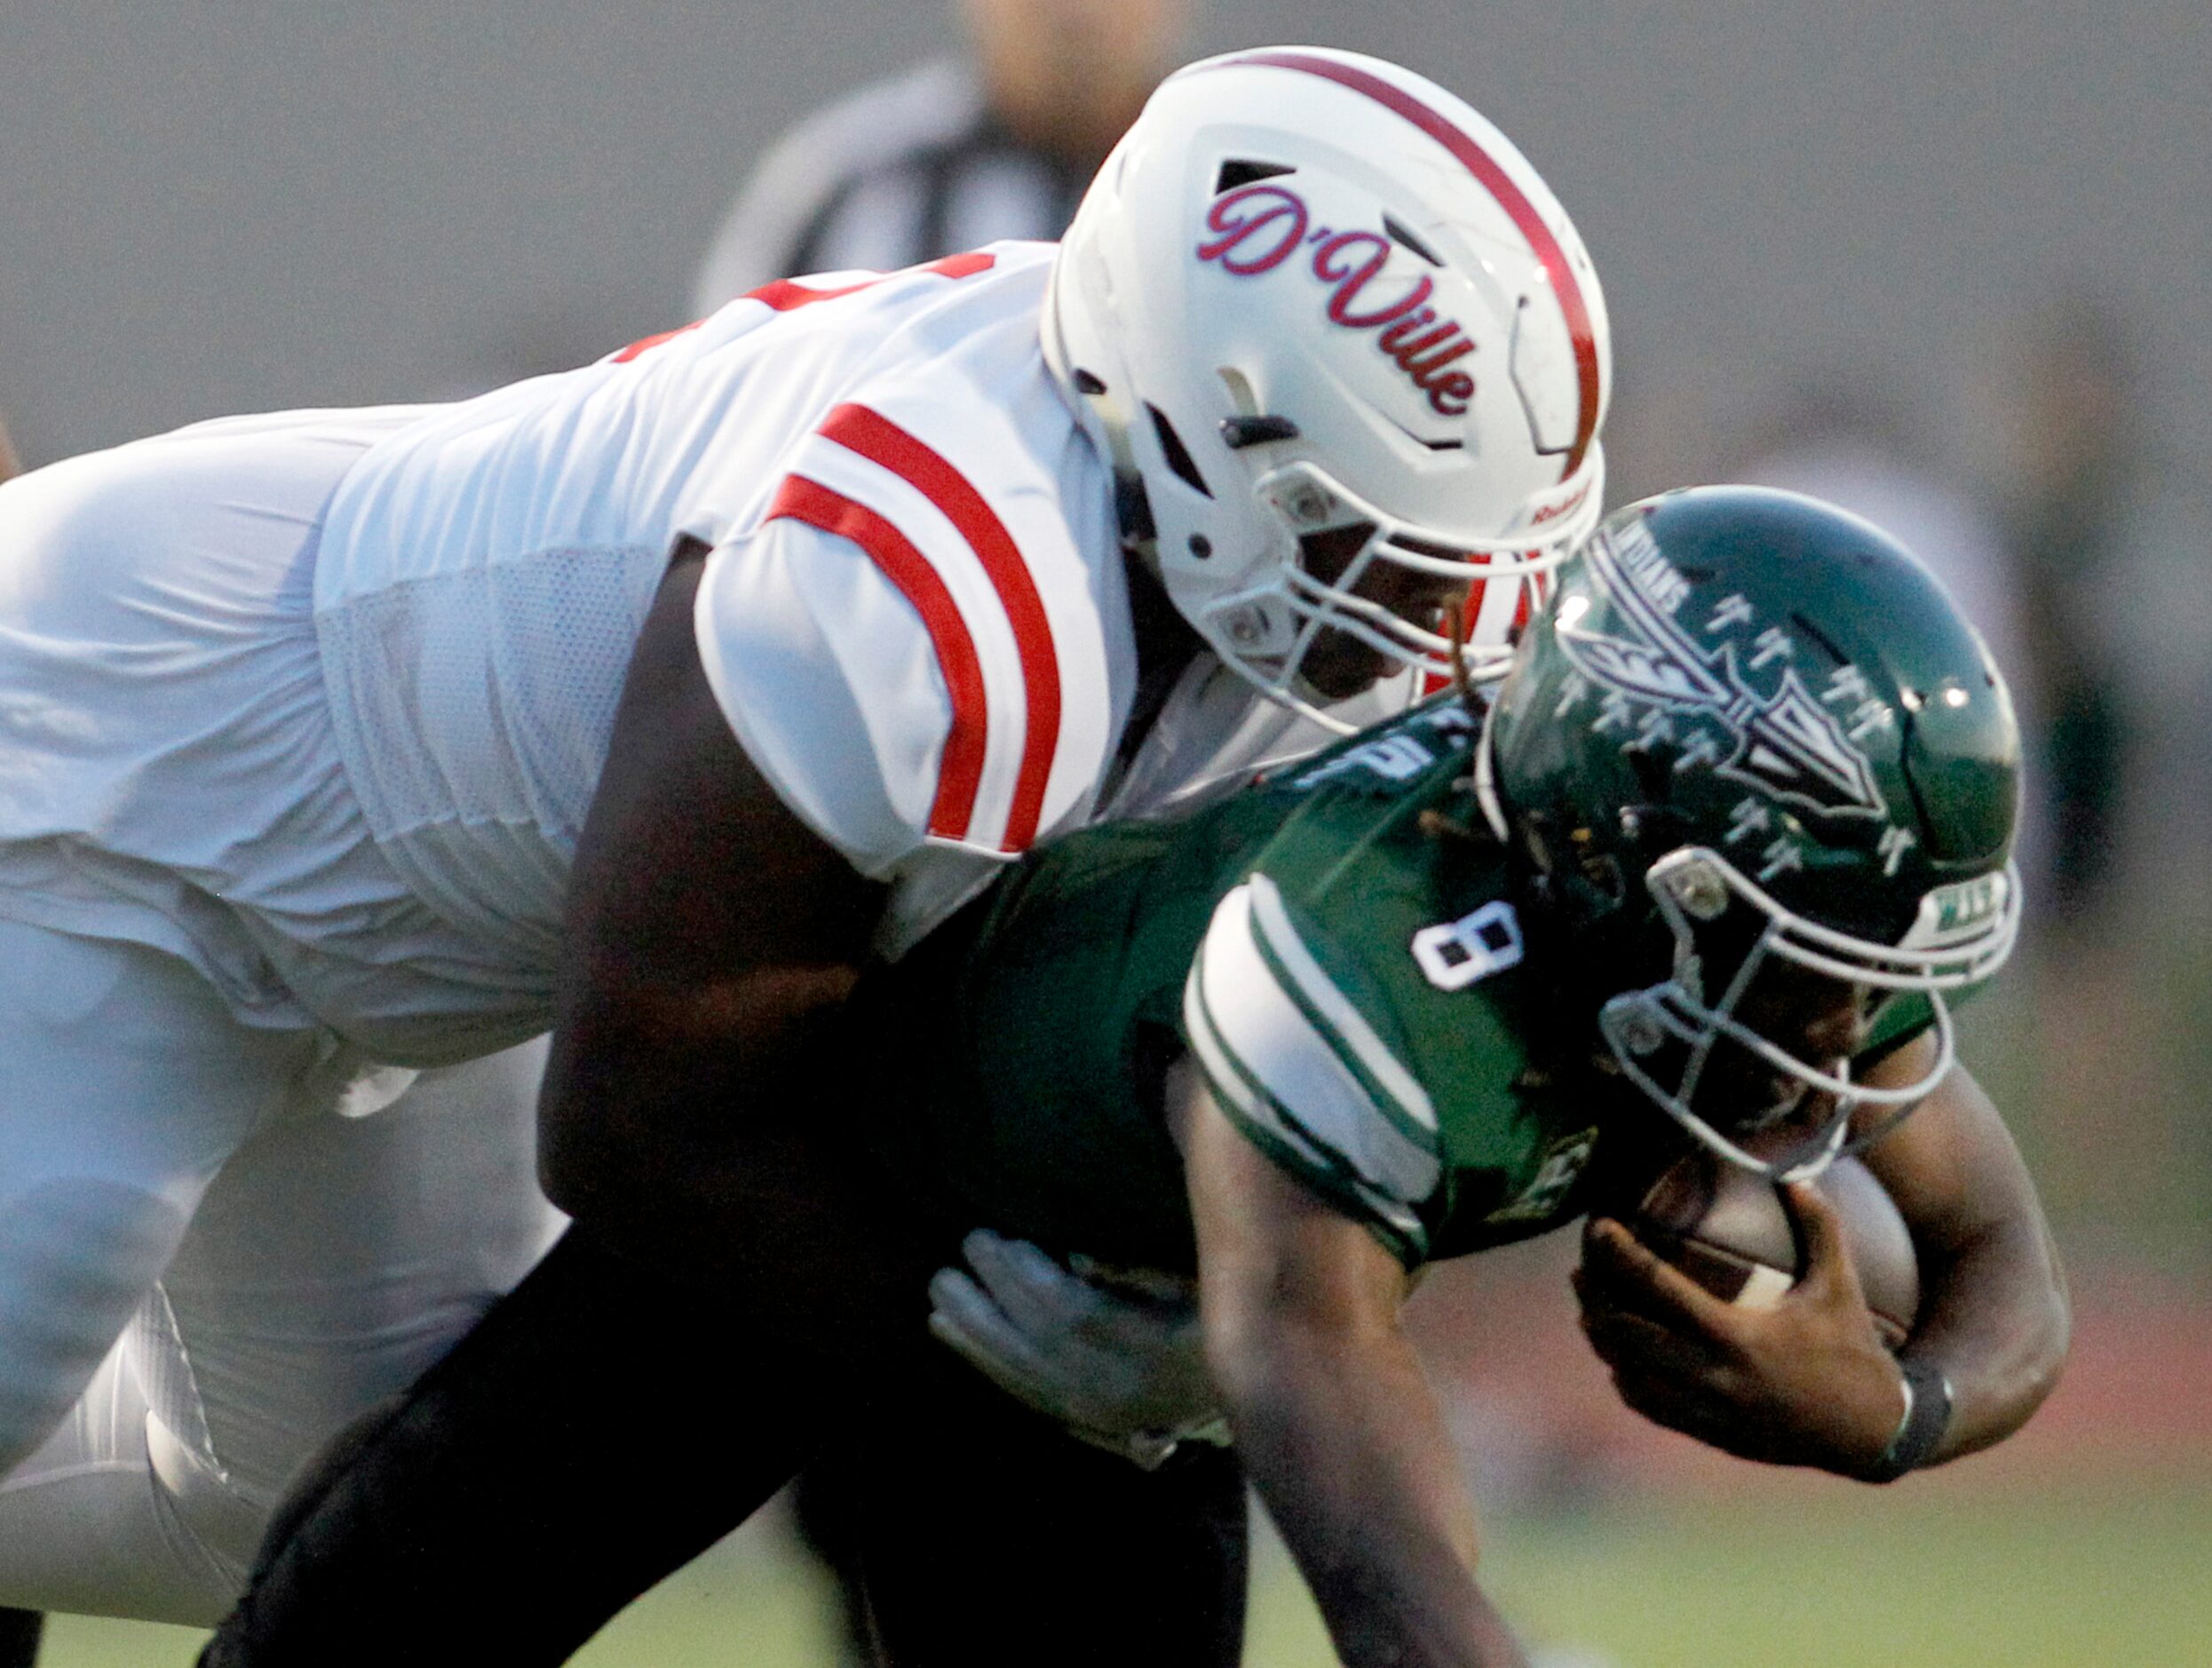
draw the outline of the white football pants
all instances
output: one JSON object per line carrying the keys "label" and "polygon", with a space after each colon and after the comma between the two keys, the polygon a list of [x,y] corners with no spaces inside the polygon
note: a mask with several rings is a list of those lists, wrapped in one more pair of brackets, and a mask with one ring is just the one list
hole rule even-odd
{"label": "white football pants", "polygon": [[0,1604],[210,1625],[228,1608],[286,1477],[337,1428],[432,1364],[550,1243],[560,1220],[535,1187],[532,1124],[542,1051],[535,1044],[472,1063],[416,1073],[370,1070],[319,1031],[248,1029],[186,964],[143,943],[84,938],[0,918]]}

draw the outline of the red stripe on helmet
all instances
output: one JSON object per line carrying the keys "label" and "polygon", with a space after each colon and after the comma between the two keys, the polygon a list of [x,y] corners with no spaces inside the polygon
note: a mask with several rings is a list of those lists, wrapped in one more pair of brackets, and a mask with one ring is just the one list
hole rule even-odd
{"label": "red stripe on helmet", "polygon": [[765,519],[789,518],[849,540],[861,549],[918,612],[930,638],[951,701],[952,722],[942,751],[928,829],[932,835],[957,841],[969,838],[987,741],[988,705],[979,656],[948,588],[924,555],[890,522],[876,512],[813,480],[793,474],[783,480]]}
{"label": "red stripe on helmet", "polygon": [[1597,428],[1601,391],[1597,343],[1591,313],[1562,247],[1534,206],[1494,157],[1444,115],[1391,83],[1361,68],[1332,59],[1295,51],[1262,51],[1222,60],[1217,67],[1252,66],[1282,68],[1320,76],[1372,99],[1413,123],[1452,154],[1499,203],[1537,254],[1568,326],[1576,365],[1580,402],[1576,433],[1561,479],[1572,474],[1586,456]]}
{"label": "red stripe on helmet", "polygon": [[1050,621],[1034,576],[1011,536],[981,494],[944,457],[910,433],[866,406],[847,403],[834,409],[819,433],[901,478],[932,502],[949,520],[975,554],[995,592],[1012,631],[1024,681],[1027,709],[1021,759],[1002,846],[1006,852],[1024,851],[1035,837],[1058,738],[1062,701],[1060,679]]}

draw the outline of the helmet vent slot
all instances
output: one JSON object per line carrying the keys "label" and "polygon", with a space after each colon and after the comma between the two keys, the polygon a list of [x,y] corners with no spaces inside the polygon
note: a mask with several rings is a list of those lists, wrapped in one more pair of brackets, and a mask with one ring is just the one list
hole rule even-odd
{"label": "helmet vent slot", "polygon": [[1217,172],[1214,191],[1216,195],[1267,179],[1296,172],[1295,165],[1277,163],[1254,159],[1230,159],[1223,162]]}
{"label": "helmet vent slot", "polygon": [[1170,422],[1155,406],[1146,402],[1146,407],[1169,468],[1189,486],[1209,499],[1213,496],[1188,451]]}
{"label": "helmet vent slot", "polygon": [[1391,215],[1385,213],[1383,218],[1383,226],[1387,235],[1393,241],[1410,250],[1433,266],[1441,268],[1445,263],[1431,246]]}
{"label": "helmet vent slot", "polygon": [[1255,445],[1297,439],[1300,432],[1294,421],[1280,416],[1265,415],[1225,418],[1219,426],[1225,441],[1232,450],[1241,450]]}

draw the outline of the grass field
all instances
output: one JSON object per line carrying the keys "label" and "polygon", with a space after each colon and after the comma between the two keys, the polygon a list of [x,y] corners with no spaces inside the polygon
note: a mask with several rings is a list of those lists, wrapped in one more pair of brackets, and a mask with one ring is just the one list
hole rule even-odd
{"label": "grass field", "polygon": [[[1559,1661],[1605,1668],[2212,1668],[2212,1477],[2124,1489],[2114,1487],[1986,1498],[1825,1489],[1818,1513],[1763,1498],[1755,1507],[1652,1496],[1570,1522],[1503,1520],[1491,1528],[1488,1575],[1497,1598],[1531,1640],[1558,1651]],[[576,1659],[585,1668],[813,1668],[832,1662],[825,1595],[774,1524],[735,1536],[635,1606]],[[1295,1574],[1272,1543],[1260,1553],[1246,1661],[1253,1668],[1324,1668],[1335,1659]],[[44,1668],[185,1668],[199,1640],[190,1631],[56,1617]]]}

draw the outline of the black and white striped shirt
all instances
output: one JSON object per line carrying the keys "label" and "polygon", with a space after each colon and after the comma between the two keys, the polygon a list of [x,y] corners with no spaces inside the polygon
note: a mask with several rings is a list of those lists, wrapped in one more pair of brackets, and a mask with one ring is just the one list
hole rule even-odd
{"label": "black and white striped shirt", "polygon": [[1004,238],[1053,239],[1064,230],[1088,181],[1088,171],[1027,146],[1007,132],[989,111],[972,69],[960,62],[939,61],[861,89],[790,129],[761,161],[733,203],[698,276],[694,302],[702,314],[774,278],[844,268],[897,269]]}

